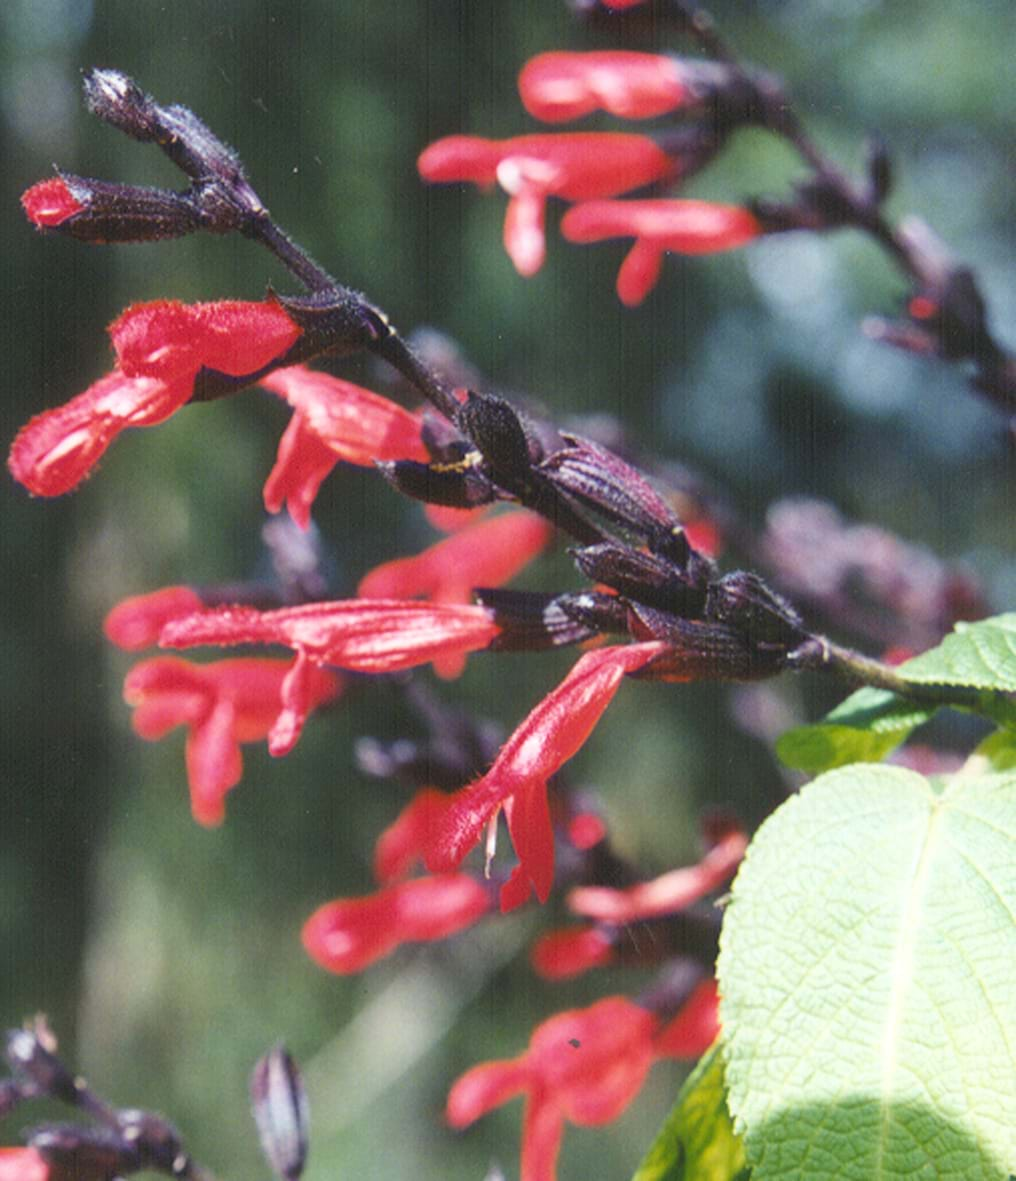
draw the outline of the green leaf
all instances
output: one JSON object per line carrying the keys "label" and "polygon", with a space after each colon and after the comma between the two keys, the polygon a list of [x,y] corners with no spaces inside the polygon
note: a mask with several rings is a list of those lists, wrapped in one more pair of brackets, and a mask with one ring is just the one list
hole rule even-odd
{"label": "green leaf", "polygon": [[777,754],[787,766],[812,773],[817,773],[855,762],[879,762],[904,741],[915,728],[928,720],[936,709],[911,703],[888,691],[862,687],[827,715],[822,722],[795,728],[782,735],[776,743]]}
{"label": "green leaf", "polygon": [[1016,731],[1007,727],[1002,727],[986,737],[975,749],[973,754],[985,758],[995,772],[1016,770]]}
{"label": "green leaf", "polygon": [[[885,690],[863,688],[855,692],[818,723],[791,729],[776,742],[777,755],[787,766],[815,774],[856,762],[880,762],[907,738],[913,730],[935,715],[935,704],[920,705]],[[936,685],[976,691],[962,707],[989,717],[1000,725],[1016,726],[1016,612],[972,623],[962,622],[936,647],[902,664],[896,671],[916,685]]]}
{"label": "green leaf", "polygon": [[733,1131],[726,1105],[723,1062],[718,1045],[714,1045],[699,1062],[680,1090],[675,1104],[653,1144],[634,1175],[633,1181],[739,1181],[748,1179],[743,1146]]}
{"label": "green leaf", "polygon": [[1016,773],[954,778],[942,792],[911,770],[884,766],[858,765],[826,773],[775,812],[758,831],[738,874],[725,915],[718,968],[729,1106],[744,1141],[753,1181],[869,1181],[918,1176],[944,1181],[997,1181],[1016,1166]]}
{"label": "green leaf", "polygon": [[1016,613],[1009,613],[981,621],[957,623],[952,633],[944,638],[940,645],[906,662],[899,670],[908,680],[922,684],[941,684],[970,687],[989,691],[1016,692]]}

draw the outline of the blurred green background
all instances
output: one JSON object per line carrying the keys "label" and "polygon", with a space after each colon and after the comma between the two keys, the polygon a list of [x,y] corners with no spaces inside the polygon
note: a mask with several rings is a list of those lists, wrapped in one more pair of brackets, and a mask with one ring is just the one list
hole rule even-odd
{"label": "blurred green background", "polygon": [[[204,237],[160,245],[99,249],[34,234],[19,214],[18,193],[58,164],[78,174],[175,185],[168,162],[86,117],[79,101],[79,71],[97,64],[125,69],[162,100],[187,103],[240,151],[273,215],[346,284],[366,291],[405,329],[428,323],[449,331],[492,382],[539,395],[555,414],[605,412],[622,417],[636,441],[708,472],[757,523],[771,499],[796,492],[827,496],[850,514],[882,523],[976,569],[997,609],[1016,603],[1012,540],[1014,466],[1000,417],[968,391],[961,373],[869,343],[857,330],[862,314],[894,311],[904,286],[874,247],[857,236],[781,237],[719,259],[667,261],[659,288],[638,312],[621,309],[612,290],[623,244],[570,248],[551,228],[548,263],[534,280],[519,279],[499,247],[503,197],[419,184],[413,161],[427,141],[458,130],[498,136],[536,129],[515,98],[514,75],[531,54],[553,48],[679,46],[665,22],[627,18],[594,27],[577,22],[557,0],[218,0],[7,0],[0,12],[3,438],[40,410],[67,400],[109,367],[104,327],[130,301],[260,296],[267,282],[294,289],[272,260],[247,243]],[[281,1036],[306,1067],[315,1128],[309,1178],[481,1178],[493,1158],[517,1170],[518,1104],[453,1138],[439,1118],[449,1081],[475,1061],[520,1052],[532,1026],[551,1012],[645,984],[636,974],[608,973],[565,986],[540,983],[525,965],[525,942],[549,917],[532,909],[435,949],[405,950],[358,978],[331,978],[310,965],[298,943],[299,924],[323,900],[369,890],[372,841],[404,798],[354,771],[350,741],[361,733],[396,736],[412,725],[393,698],[368,690],[310,728],[293,755],[277,764],[252,747],[224,829],[203,831],[189,819],[180,734],[156,746],[134,740],[118,690],[130,661],[101,642],[101,617],[119,597],[173,583],[230,581],[251,575],[262,560],[260,488],[288,415],[276,399],[254,393],[184,412],[162,427],[121,437],[92,481],[60,502],[33,501],[8,478],[3,492],[0,875],[0,1013],[9,1025],[38,1010],[48,1013],[68,1055],[116,1103],[158,1108],[179,1123],[197,1156],[223,1176],[263,1175],[247,1115],[246,1076],[257,1055]],[[919,211],[979,273],[999,334],[1013,346],[1012,79],[1016,10],[1007,0],[724,0],[713,11],[741,52],[786,74],[811,129],[846,167],[859,164],[863,133],[878,128],[895,153],[898,181],[891,212]],[[725,690],[631,684],[575,765],[602,793],[619,846],[654,872],[694,856],[698,807],[726,801],[754,824],[783,790],[770,752],[732,727]],[[341,470],[324,487],[316,511],[342,595],[373,563],[425,544],[424,518],[367,472]],[[668,1106],[681,1071],[665,1065],[618,1124],[567,1136],[561,1177],[626,1177]],[[440,691],[512,725],[569,665],[565,656],[474,658],[464,679]],[[746,133],[689,191],[723,199],[783,191],[800,169],[786,149],[758,133]],[[789,708],[820,709],[828,691],[794,684],[782,689]],[[574,585],[566,559],[532,572],[527,585]],[[354,362],[335,371],[371,385],[378,373]],[[31,1114],[1,1129],[7,1143]]]}

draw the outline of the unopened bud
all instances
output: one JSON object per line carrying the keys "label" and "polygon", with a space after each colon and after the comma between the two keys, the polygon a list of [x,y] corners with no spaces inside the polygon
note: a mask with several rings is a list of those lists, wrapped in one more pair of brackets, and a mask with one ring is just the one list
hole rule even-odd
{"label": "unopened bud", "polygon": [[645,536],[679,527],[679,523],[660,495],[638,471],[612,452],[588,440],[565,434],[566,447],[552,454],[540,467],[540,472],[557,488],[611,520]]}
{"label": "unopened bud", "polygon": [[130,77],[120,71],[109,69],[94,69],[85,75],[83,82],[86,105],[90,113],[139,141],[151,142],[157,139],[161,126],[158,105]]}
{"label": "unopened bud", "polygon": [[554,595],[512,590],[477,588],[473,594],[481,605],[492,609],[495,621],[502,630],[490,646],[493,651],[535,651],[578,643],[591,638],[605,630],[619,630],[616,626],[601,627],[602,619],[596,620],[591,613],[584,616],[570,605],[577,600],[611,599],[616,603],[612,596],[590,594],[580,595]]}
{"label": "unopened bud", "polygon": [[[460,461],[446,464],[426,464],[408,460],[402,461],[376,462],[377,470],[398,492],[423,502],[453,508],[471,508],[490,503],[497,497],[493,486],[477,469],[469,455]],[[477,461],[480,457],[474,453]]]}
{"label": "unopened bud", "polygon": [[22,204],[29,219],[40,229],[53,229],[82,241],[96,244],[153,241],[183,236],[202,228],[225,231],[235,225],[208,224],[190,199],[185,195],[152,187],[124,185],[66,174],[34,185],[22,195]]}
{"label": "unopened bud", "polygon": [[78,1101],[78,1088],[74,1077],[49,1046],[44,1044],[45,1038],[38,1030],[19,1029],[8,1032],[6,1042],[6,1057],[16,1074],[30,1081],[41,1094],[72,1104]]}
{"label": "unopened bud", "polygon": [[481,395],[470,392],[466,403],[457,410],[456,424],[478,449],[491,469],[495,479],[509,487],[526,477],[531,467],[530,451],[526,434],[518,415],[507,401],[492,395]]}
{"label": "unopened bud", "polygon": [[274,1172],[285,1181],[296,1181],[304,1169],[308,1146],[308,1107],[299,1068],[281,1043],[272,1049],[258,1061],[252,1074],[250,1088],[253,1111],[264,1153]]}

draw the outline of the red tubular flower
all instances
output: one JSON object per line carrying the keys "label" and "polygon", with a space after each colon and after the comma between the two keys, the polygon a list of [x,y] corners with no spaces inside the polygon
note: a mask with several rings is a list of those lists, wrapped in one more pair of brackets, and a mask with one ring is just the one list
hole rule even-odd
{"label": "red tubular flower", "polygon": [[710,978],[698,984],[677,1015],[660,1031],[655,1044],[656,1054],[660,1057],[670,1057],[691,1060],[697,1059],[709,1049],[720,1033],[719,1012],[719,998],[715,980]]}
{"label": "red tubular flower", "polygon": [[339,460],[361,466],[371,466],[375,460],[385,461],[409,459],[425,463],[429,457],[421,439],[421,418],[392,401],[357,385],[302,366],[290,366],[268,375],[259,383],[289,402],[295,413],[280,443],[277,459],[263,490],[267,511],[278,512],[285,503],[293,519],[304,529],[309,528],[310,508],[321,484]]}
{"label": "red tubular flower", "polygon": [[130,306],[108,329],[122,370],[126,375],[157,377],[166,380],[185,375],[193,379],[203,367],[237,378],[251,374],[285,354],[301,335],[301,330],[277,301],[271,298],[260,302],[224,301],[186,305],[177,301],[158,301]]}
{"label": "red tubular flower", "polygon": [[168,382],[148,377],[129,377],[115,369],[65,405],[33,417],[18,433],[10,451],[8,466],[12,476],[37,496],[56,496],[72,490],[86,477],[116,436],[127,427],[156,425],[175,413],[191,396],[192,380]]}
{"label": "red tubular flower", "polygon": [[601,886],[578,887],[569,893],[568,906],[572,911],[586,918],[618,925],[679,912],[705,895],[715,890],[732,876],[743,857],[748,842],[745,833],[733,831],[722,838],[698,864],[674,870],[653,880],[620,890]]}
{"label": "red tubular flower", "polygon": [[[548,545],[554,529],[547,521],[533,513],[522,511],[482,519],[414,556],[390,561],[369,572],[360,583],[357,592],[361,597],[406,598],[423,597],[435,603],[471,603],[473,587],[497,587],[510,580]],[[434,664],[438,674],[447,678],[459,676],[465,663],[465,654],[460,654]]]}
{"label": "red tubular flower", "polygon": [[541,936],[531,949],[530,960],[536,972],[545,979],[554,980],[569,979],[582,974],[592,968],[609,964],[614,959],[614,945],[609,935],[596,926],[576,926],[549,932]]}
{"label": "red tubular flower", "polygon": [[376,879],[383,884],[388,884],[405,876],[417,861],[421,859],[441,816],[447,809],[451,796],[435,788],[424,788],[417,792],[392,824],[383,831],[375,844],[374,871]]}
{"label": "red tubular flower", "polygon": [[570,209],[562,221],[561,232],[569,241],[583,243],[618,237],[633,237],[637,239],[618,273],[617,292],[622,302],[629,306],[639,304],[657,282],[664,252],[671,251],[686,254],[709,254],[741,246],[762,233],[762,226],[747,209],[696,200],[664,199],[627,201],[589,201]]}
{"label": "red tubular flower", "polygon": [[163,630],[159,641],[163,647],[186,648],[202,645],[277,644],[295,649],[299,661],[335,666],[365,673],[386,673],[414,667],[453,653],[476,651],[487,646],[500,630],[488,610],[480,606],[428,604],[402,600],[355,600],[313,603],[263,612],[249,607],[225,607],[173,620]]}
{"label": "red tubular flower", "polygon": [[0,1181],[47,1181],[51,1174],[51,1166],[37,1149],[25,1147],[0,1148]]}
{"label": "red tubular flower", "polygon": [[84,210],[84,206],[74,196],[64,179],[60,177],[53,177],[31,186],[21,197],[22,206],[28,218],[38,227],[45,229],[54,228]]}
{"label": "red tubular flower", "polygon": [[189,400],[197,373],[204,367],[237,377],[255,372],[286,352],[302,332],[274,300],[257,303],[226,301],[189,306],[169,301],[135,305],[122,314],[109,328],[119,366],[65,405],[35,416],[16,436],[7,464],[13,476],[36,495],[55,496],[73,489],[88,474],[116,436],[127,427],[152,426],[164,421]]}
{"label": "red tubular flower", "polygon": [[278,513],[285,505],[291,518],[302,530],[310,528],[310,511],[321,485],[339,462],[339,458],[309,427],[301,413],[294,413],[280,440],[275,463],[263,487],[263,501],[267,512]]}
{"label": "red tubular flower", "polygon": [[504,228],[504,245],[517,270],[526,277],[539,271],[545,255],[544,212],[547,196],[576,200],[614,196],[673,175],[675,167],[671,158],[648,137],[619,133],[574,133],[524,136],[498,141],[469,136],[450,136],[433,143],[419,156],[418,169],[424,180],[435,182],[469,181],[486,187],[497,181],[510,197]]}
{"label": "red tubular flower", "polygon": [[306,952],[324,969],[341,974],[358,972],[391,952],[402,943],[434,941],[446,938],[475,923],[490,908],[489,894],[479,882],[464,873],[420,878],[390,886],[366,897],[339,900],[320,907],[303,926],[302,939]]}
{"label": "red tubular flower", "polygon": [[682,82],[680,67],[674,59],[659,55],[616,50],[580,53],[574,52],[547,52],[531,59],[520,73],[518,83],[523,104],[531,115],[546,122],[561,122],[579,118],[596,110],[603,110],[623,118],[651,118],[673,110],[687,102],[690,96]]}
{"label": "red tubular flower", "polygon": [[463,1128],[490,1110],[520,1094],[527,1095],[522,1138],[521,1181],[555,1181],[557,1157],[566,1120],[582,1126],[602,1125],[620,1116],[640,1090],[655,1057],[653,1038],[657,1017],[624,998],[611,996],[585,1009],[566,1011],[541,1024],[533,1033],[528,1050],[519,1058],[480,1064],[459,1078],[449,1094],[445,1117],[454,1128]]}
{"label": "red tubular flower", "polygon": [[501,910],[510,910],[527,900],[532,885],[541,902],[548,898],[553,878],[554,847],[546,790],[548,779],[581,748],[614,695],[624,674],[640,669],[666,649],[662,642],[603,648],[583,655],[562,683],[532,710],[503,746],[488,773],[453,796],[425,860],[433,872],[455,868],[477,842],[484,827],[504,805],[510,834],[520,862],[501,892]]}
{"label": "red tubular flower", "polygon": [[104,634],[113,644],[127,651],[141,650],[156,644],[163,626],[173,618],[204,610],[204,603],[194,590],[184,586],[171,586],[149,593],[124,599],[107,614],[103,626]]}
{"label": "red tubular flower", "polygon": [[[133,726],[140,737],[157,741],[178,725],[188,726],[186,760],[193,816],[201,825],[216,826],[224,819],[224,797],[239,780],[242,772],[240,744],[269,737],[277,723],[290,671],[288,661],[238,658],[201,666],[177,658],[157,657],[134,666],[124,682],[124,699],[135,708]],[[299,710],[299,724],[317,706],[335,698],[341,690],[341,680],[329,671],[309,669]]]}

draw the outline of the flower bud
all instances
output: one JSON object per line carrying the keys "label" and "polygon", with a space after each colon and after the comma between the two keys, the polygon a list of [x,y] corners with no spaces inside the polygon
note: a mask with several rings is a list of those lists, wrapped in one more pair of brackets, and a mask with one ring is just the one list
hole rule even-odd
{"label": "flower bud", "polygon": [[184,236],[202,228],[226,232],[236,227],[234,222],[209,223],[187,195],[148,186],[134,186],[62,174],[57,177],[34,185],[22,195],[22,204],[29,219],[40,229],[53,229],[82,241],[95,244],[152,241]]}
{"label": "flower bud", "polygon": [[489,466],[495,479],[509,487],[517,481],[525,478],[531,467],[529,444],[522,423],[514,409],[504,399],[491,395],[482,395],[470,392],[467,402],[458,410],[456,417],[457,425],[478,449]]}
{"label": "flower bud", "polygon": [[550,455],[540,466],[539,470],[556,488],[625,528],[646,536],[663,531],[668,532],[679,527],[679,522],[660,495],[637,470],[607,449],[581,437],[563,434],[567,446]]}
{"label": "flower bud", "polygon": [[284,1046],[279,1043],[258,1061],[251,1076],[250,1091],[253,1111],[263,1151],[274,1172],[285,1181],[295,1181],[303,1173],[308,1147],[309,1114],[306,1096],[300,1072],[294,1060]]}

